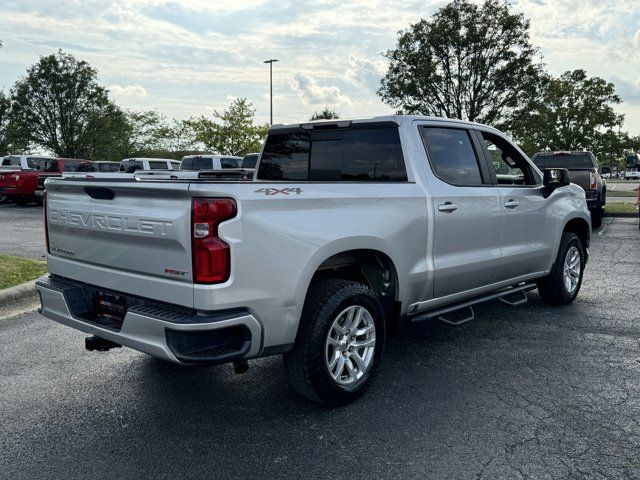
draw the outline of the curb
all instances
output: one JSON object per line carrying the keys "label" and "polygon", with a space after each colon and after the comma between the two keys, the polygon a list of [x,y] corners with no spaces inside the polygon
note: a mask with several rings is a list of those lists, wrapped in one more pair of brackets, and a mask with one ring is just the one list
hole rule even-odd
{"label": "curb", "polygon": [[0,290],[0,307],[8,306],[13,304],[25,302],[31,300],[35,300],[38,298],[38,294],[35,288],[36,279],[16,286]]}
{"label": "curb", "polygon": [[610,217],[617,217],[634,218],[638,217],[638,213],[631,212],[627,212],[607,213],[606,210],[603,218]]}

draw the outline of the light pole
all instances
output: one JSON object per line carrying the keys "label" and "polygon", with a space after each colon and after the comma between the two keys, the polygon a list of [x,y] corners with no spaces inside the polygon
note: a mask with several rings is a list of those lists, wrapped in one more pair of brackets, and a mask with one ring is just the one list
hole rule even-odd
{"label": "light pole", "polygon": [[270,124],[273,124],[273,86],[272,75],[273,63],[280,61],[277,59],[270,59],[263,62],[263,63],[267,64],[267,62],[270,66]]}

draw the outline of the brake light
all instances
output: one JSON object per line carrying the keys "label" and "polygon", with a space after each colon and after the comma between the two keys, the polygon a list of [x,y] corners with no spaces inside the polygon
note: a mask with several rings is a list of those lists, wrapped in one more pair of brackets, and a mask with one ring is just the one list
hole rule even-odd
{"label": "brake light", "polygon": [[597,172],[591,171],[590,174],[590,189],[594,190],[597,189]]}
{"label": "brake light", "polygon": [[46,189],[43,193],[43,207],[44,221],[45,239],[46,253],[50,253],[49,239],[48,228],[48,215],[47,198],[47,194]]}
{"label": "brake light", "polygon": [[192,203],[192,249],[193,279],[194,283],[210,284],[215,283],[221,283],[229,279],[230,273],[230,246],[218,237],[218,227],[220,223],[236,216],[237,212],[235,200],[228,198],[193,198]]}

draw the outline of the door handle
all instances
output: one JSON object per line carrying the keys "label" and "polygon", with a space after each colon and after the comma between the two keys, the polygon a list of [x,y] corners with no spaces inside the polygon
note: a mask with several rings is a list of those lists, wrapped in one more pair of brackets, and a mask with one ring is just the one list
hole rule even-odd
{"label": "door handle", "polygon": [[453,202],[445,202],[445,203],[438,206],[438,210],[441,212],[446,212],[450,213],[458,209],[458,205],[451,203]]}
{"label": "door handle", "polygon": [[512,208],[510,209],[516,208],[519,204],[519,202],[515,200],[511,199],[509,201],[505,202],[504,206],[507,208]]}

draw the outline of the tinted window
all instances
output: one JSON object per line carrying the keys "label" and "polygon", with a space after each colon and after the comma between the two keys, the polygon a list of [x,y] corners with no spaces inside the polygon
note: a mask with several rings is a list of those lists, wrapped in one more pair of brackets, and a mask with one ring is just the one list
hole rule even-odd
{"label": "tinted window", "polygon": [[209,170],[213,169],[212,159],[209,157],[193,157],[183,159],[180,165],[180,170]]}
{"label": "tinted window", "polygon": [[25,160],[27,160],[27,164],[28,168],[32,169],[36,169],[37,167],[37,163],[42,159],[35,157],[29,157]]}
{"label": "tinted window", "polygon": [[638,155],[630,155],[626,157],[626,164],[627,168],[634,168],[640,163],[638,159]]}
{"label": "tinted window", "polygon": [[93,165],[101,172],[111,172],[118,171],[119,169],[119,165],[114,163],[108,163],[105,162],[101,163],[97,163]]}
{"label": "tinted window", "polygon": [[2,164],[2,166],[21,166],[20,157],[17,157],[11,156],[3,159]]}
{"label": "tinted window", "polygon": [[222,169],[231,168],[239,168],[238,160],[235,158],[224,157],[220,159],[221,167]]}
{"label": "tinted window", "polygon": [[466,130],[446,128],[422,127],[422,134],[426,144],[431,164],[435,174],[445,182],[455,185],[479,185],[483,183],[478,162],[469,134]]}
{"label": "tinted window", "polygon": [[35,169],[40,171],[51,172],[58,172],[59,170],[58,161],[56,160],[40,160],[38,161],[37,161]]}
{"label": "tinted window", "polygon": [[120,170],[128,173],[132,173],[136,171],[136,170],[140,170],[143,169],[143,164],[141,161],[133,160],[127,160],[122,162],[121,161]]}
{"label": "tinted window", "polygon": [[407,178],[397,126],[385,126],[383,127],[370,127],[273,134],[268,136],[260,162],[258,178],[268,180],[363,181],[406,181]]}
{"label": "tinted window", "polygon": [[255,168],[259,155],[257,154],[247,154],[243,159],[241,164],[242,168]]}
{"label": "tinted window", "polygon": [[534,163],[542,170],[546,168],[565,168],[569,169],[592,168],[597,165],[593,158],[589,154],[564,154],[540,155],[536,154],[533,159]]}
{"label": "tinted window", "polygon": [[167,170],[168,168],[167,162],[163,161],[149,161],[149,168],[152,170]]}
{"label": "tinted window", "polygon": [[[82,164],[86,164],[91,165],[86,162],[76,161],[64,161],[63,163],[63,167],[62,171],[67,172],[73,172],[78,171],[78,167]],[[90,170],[83,170],[86,171],[92,171]]]}

